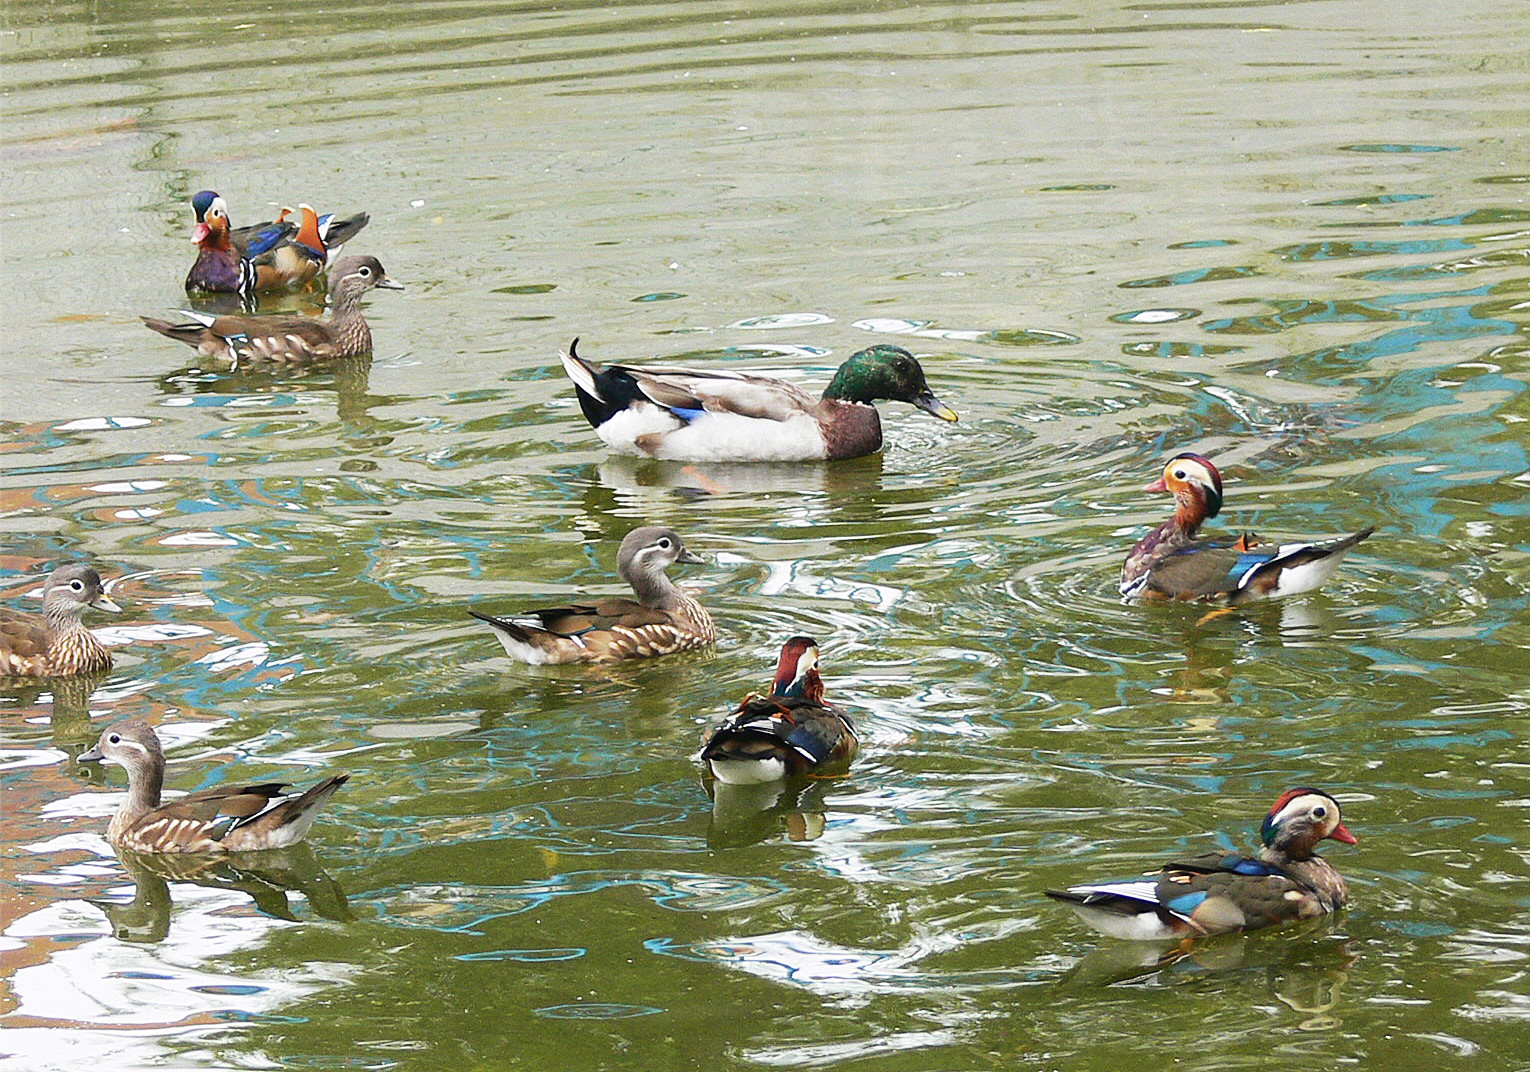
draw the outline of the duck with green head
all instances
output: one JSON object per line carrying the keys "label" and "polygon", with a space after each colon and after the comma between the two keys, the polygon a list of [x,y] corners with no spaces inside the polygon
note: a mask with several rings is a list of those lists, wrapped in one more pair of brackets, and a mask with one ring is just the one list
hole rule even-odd
{"label": "duck with green head", "polygon": [[790,382],[751,373],[710,371],[676,367],[602,366],[577,356],[577,338],[561,356],[564,369],[574,383],[583,413],[602,441],[615,451],[642,457],[689,461],[793,461],[854,458],[873,453],[883,446],[880,420],[874,400],[902,400],[949,422],[958,415],[933,395],[917,358],[900,347],[883,344],[859,351],[842,364],[821,397],[817,399]]}

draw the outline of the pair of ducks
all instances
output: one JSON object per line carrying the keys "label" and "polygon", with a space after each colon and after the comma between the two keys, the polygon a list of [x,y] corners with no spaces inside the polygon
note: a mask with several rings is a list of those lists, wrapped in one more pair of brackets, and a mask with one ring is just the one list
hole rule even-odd
{"label": "pair of ducks", "polygon": [[299,206],[300,223],[287,220],[293,210],[284,208],[275,221],[232,229],[225,200],[214,191],[203,190],[192,198],[195,220],[193,236],[199,251],[185,282],[188,292],[237,293],[248,299],[256,293],[297,289],[330,268],[328,295],[331,315],[324,319],[291,315],[212,315],[191,310],[179,310],[188,321],[174,322],[143,316],[148,328],[192,347],[208,359],[227,360],[233,370],[245,363],[299,365],[358,356],[372,350],[371,331],[361,311],[361,297],[374,288],[403,290],[403,285],[389,277],[376,257],[346,257],[330,263],[342,244],[362,229],[370,219],[365,212],[339,220],[332,214],[320,216],[307,203]]}
{"label": "pair of ducks", "polygon": [[319,215],[307,204],[298,205],[299,223],[288,220],[294,210],[284,207],[276,220],[233,229],[226,202],[216,191],[202,190],[193,196],[194,227],[192,238],[199,252],[186,278],[184,287],[190,292],[250,294],[297,289],[312,281],[346,242],[370,222],[366,212],[339,220],[334,214]]}
{"label": "pair of ducks", "polygon": [[[1249,532],[1233,538],[1197,538],[1202,524],[1219,513],[1224,499],[1220,474],[1210,459],[1184,452],[1169,460],[1159,480],[1143,489],[1173,494],[1177,506],[1173,515],[1139,540],[1124,563],[1119,589],[1127,597],[1219,602],[1230,608],[1257,599],[1281,597],[1313,590],[1325,582],[1352,548],[1373,533],[1371,527],[1337,539],[1272,544]],[[687,651],[714,643],[718,633],[706,609],[666,576],[670,565],[702,561],[686,548],[680,536],[668,528],[644,526],[627,533],[618,552],[618,570],[638,599],[611,598],[592,603],[530,611],[518,618],[468,612],[490,626],[511,658],[534,665],[580,662],[601,663]]]}

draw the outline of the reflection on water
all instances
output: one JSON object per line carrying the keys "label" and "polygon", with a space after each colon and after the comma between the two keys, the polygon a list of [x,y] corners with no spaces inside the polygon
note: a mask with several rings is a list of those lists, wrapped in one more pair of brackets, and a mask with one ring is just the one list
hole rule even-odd
{"label": "reflection on water", "polygon": [[295,891],[303,897],[315,917],[345,922],[352,919],[342,888],[324,871],[308,845],[300,844],[288,848],[263,852],[209,856],[151,856],[118,849],[116,854],[134,887],[132,901],[91,900],[109,919],[112,935],[123,941],[155,943],[164,939],[170,931],[172,903],[171,883],[187,883],[211,889],[246,893],[259,912],[267,916],[294,922],[298,921],[288,895]]}
{"label": "reflection on water", "polygon": [[[186,11],[124,0],[85,7],[13,4],[7,61],[6,387],[0,394],[0,595],[14,607],[55,562],[85,558],[111,577],[125,614],[100,631],[117,660],[106,679],[2,686],[5,875],[2,1008],[16,1067],[191,1065],[928,1069],[1150,1063],[1188,1048],[1247,1065],[1283,1046],[1300,1064],[1412,1067],[1423,1053],[1494,1069],[1523,1061],[1521,724],[1527,708],[1526,177],[1505,149],[1521,125],[1523,13],[1473,1],[1386,20],[1364,4],[1045,10],[1013,4],[534,7],[346,4],[324,11]],[[765,368],[815,386],[871,336],[909,345],[963,421],[947,426],[888,405],[883,453],[836,466],[675,465],[608,456],[583,421],[556,358],[574,335],[622,360]],[[299,199],[373,214],[349,251],[380,255],[412,288],[369,311],[375,354],[296,375],[194,369],[136,319],[184,307],[189,194],[211,185],[248,221]],[[1361,843],[1336,855],[1355,906],[1329,928],[1146,951],[1097,942],[1044,902],[1040,889],[1245,839],[1268,798],[1301,782],[1336,792]],[[355,774],[313,837],[318,863],[230,862],[194,874],[114,858],[101,836],[117,798],[70,762],[108,720],[132,715],[160,727],[175,788]],[[1123,605],[1115,591],[1122,555],[1166,507],[1138,489],[1179,449],[1212,455],[1229,481],[1225,531],[1312,534],[1379,526],[1324,591],[1197,624],[1204,607]],[[605,670],[511,667],[462,609],[488,599],[521,606],[615,589],[610,549],[636,522],[671,524],[710,561],[687,575],[725,634],[715,652]],[[692,760],[698,739],[796,632],[815,635],[865,736],[853,777],[764,801],[710,799]],[[307,293],[267,297],[260,310],[320,311]]]}

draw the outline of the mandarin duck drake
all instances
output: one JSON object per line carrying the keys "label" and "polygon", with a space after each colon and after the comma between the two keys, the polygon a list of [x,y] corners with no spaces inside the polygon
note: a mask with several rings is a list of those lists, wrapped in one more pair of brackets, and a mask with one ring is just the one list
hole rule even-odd
{"label": "mandarin duck drake", "polygon": [[688,550],[674,530],[657,526],[643,526],[630,531],[619,546],[618,569],[638,599],[608,598],[593,602],[524,612],[538,624],[468,610],[470,615],[488,624],[510,657],[531,665],[574,663],[611,663],[626,659],[665,655],[706,647],[718,638],[711,616],[694,598],[673,583],[664,572],[674,563],[701,563],[702,559]]}
{"label": "mandarin duck drake", "polygon": [[1347,905],[1349,889],[1337,870],[1314,850],[1318,842],[1329,838],[1351,845],[1357,840],[1342,823],[1338,802],[1321,790],[1303,787],[1288,790],[1278,798],[1260,826],[1262,847],[1254,857],[1214,852],[1171,863],[1141,878],[1072,886],[1063,891],[1047,890],[1045,895],[1069,905],[1088,925],[1108,936],[1132,940],[1161,940],[1242,931],[1323,916]]}
{"label": "mandarin duck drake", "polygon": [[118,614],[121,608],[107,595],[98,572],[89,566],[76,563],[60,566],[50,573],[44,585],[42,614],[0,608],[0,676],[31,677],[63,677],[103,673],[111,669],[113,661],[110,652],[81,622],[87,608]]}
{"label": "mandarin duck drake", "polygon": [[150,329],[190,346],[206,357],[229,360],[235,370],[243,360],[292,365],[356,356],[372,350],[371,331],[361,311],[360,298],[374,287],[401,291],[405,286],[389,278],[378,260],[367,255],[343,258],[332,269],[329,296],[331,305],[329,319],[294,316],[216,316],[185,310],[179,311],[194,322],[176,324],[149,317],[141,318]]}
{"label": "mandarin duck drake", "polygon": [[600,439],[613,450],[634,456],[687,461],[794,461],[855,458],[876,452],[883,444],[880,416],[872,403],[879,399],[905,401],[946,421],[957,421],[957,414],[933,395],[919,362],[906,349],[882,344],[857,352],[841,365],[820,398],[816,399],[792,383],[758,374],[665,367],[602,366],[577,356],[575,339],[561,359],[565,372],[573,382],[582,411]]}
{"label": "mandarin duck drake", "polygon": [[1122,596],[1187,600],[1220,600],[1231,606],[1257,599],[1279,597],[1314,590],[1330,579],[1345,554],[1375,531],[1369,527],[1353,534],[1331,540],[1271,544],[1250,533],[1233,538],[1196,539],[1201,524],[1219,513],[1224,499],[1220,474],[1211,461],[1189,452],[1176,455],[1166,464],[1160,479],[1142,490],[1172,493],[1176,502],[1175,514],[1139,540],[1126,559],[1119,588]]}
{"label": "mandarin duck drake", "polygon": [[851,717],[837,706],[824,700],[824,685],[818,669],[818,642],[806,636],[793,636],[783,647],[769,696],[751,695],[711,733],[699,756],[717,781],[732,785],[756,784],[803,777],[832,777],[846,772],[858,749],[858,735]]}
{"label": "mandarin duck drake", "polygon": [[286,848],[304,839],[322,806],[350,778],[348,774],[335,775],[298,794],[288,794],[284,782],[217,788],[192,793],[165,803],[160,802],[166,763],[157,733],[144,721],[135,719],[105,728],[95,747],[77,756],[79,762],[111,761],[126,768],[129,786],[127,796],[110,821],[107,834],[109,842],[133,852],[151,854],[239,852]]}
{"label": "mandarin duck drake", "polygon": [[293,210],[284,208],[275,221],[232,229],[225,200],[214,191],[203,190],[192,198],[195,220],[192,239],[198,247],[198,255],[185,281],[186,290],[249,295],[259,292],[293,289],[305,285],[325,268],[340,246],[370,221],[366,212],[339,220],[333,213],[320,216],[306,203],[299,207],[300,224],[286,220]]}

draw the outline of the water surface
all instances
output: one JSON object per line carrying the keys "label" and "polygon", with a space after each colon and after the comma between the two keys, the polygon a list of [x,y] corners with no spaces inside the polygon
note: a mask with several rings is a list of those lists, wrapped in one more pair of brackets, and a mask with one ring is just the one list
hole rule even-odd
{"label": "water surface", "polygon": [[[1529,1063],[1527,788],[1526,262],[1530,249],[1522,11],[1506,5],[1333,2],[1269,4],[374,4],[215,9],[182,3],[10,4],[4,37],[6,326],[0,596],[23,607],[52,563],[86,557],[115,581],[114,672],[80,690],[4,689],[4,1065],[14,1067],[855,1069],[1114,1068],[1192,1052],[1201,1067],[1503,1068]],[[956,426],[889,403],[884,453],[836,466],[687,466],[609,457],[584,423],[555,358],[575,334],[588,357],[772,369],[817,387],[856,348],[891,340],[917,351]],[[136,320],[183,306],[190,194],[208,186],[246,223],[297,201],[373,217],[351,250],[376,254],[409,291],[371,296],[374,357],[303,376],[210,372]],[[1361,844],[1330,851],[1353,885],[1354,908],[1322,925],[1205,944],[1170,962],[1094,936],[1039,892],[1214,845],[1246,846],[1275,795],[1305,782],[1334,791]],[[250,870],[165,874],[116,857],[101,836],[122,784],[69,761],[114,717],[157,724],[177,788],[354,772],[301,854]],[[1323,592],[1197,624],[1199,608],[1121,606],[1114,588],[1123,551],[1168,505],[1139,489],[1181,448],[1213,455],[1229,481],[1222,527],[1284,536],[1379,529]],[[608,670],[515,668],[465,614],[615,590],[615,543],[641,521],[674,525],[710,563],[682,569],[726,634],[715,652]],[[692,758],[704,727],[768,678],[781,640],[799,631],[821,639],[830,692],[860,717],[866,741],[852,775],[746,816],[713,807]]]}

